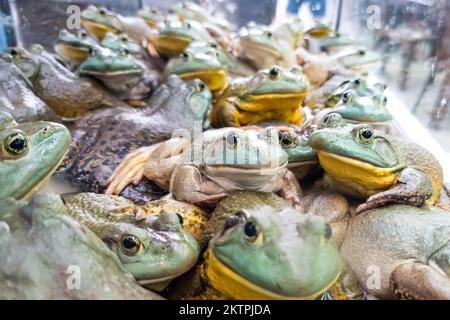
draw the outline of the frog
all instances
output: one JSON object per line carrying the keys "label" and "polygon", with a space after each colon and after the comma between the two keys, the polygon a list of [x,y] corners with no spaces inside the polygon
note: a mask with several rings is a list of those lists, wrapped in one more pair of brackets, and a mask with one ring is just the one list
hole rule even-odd
{"label": "frog", "polygon": [[33,195],[47,182],[63,160],[70,143],[71,137],[70,133],[66,127],[60,124],[51,122],[39,121],[18,124],[9,113],[0,112],[0,140],[2,144],[0,167],[0,175],[1,181],[9,184],[0,190],[0,198],[28,199]]}
{"label": "frog", "polygon": [[108,10],[104,7],[97,7],[93,5],[89,5],[86,9],[81,12],[81,24],[86,31],[101,41],[107,32],[120,33],[125,32],[125,28],[121,20],[112,12]]}
{"label": "frog", "polygon": [[173,279],[188,271],[197,261],[199,253],[199,248],[196,240],[186,231],[182,227],[182,221],[175,212],[167,211],[162,212],[158,215],[137,216],[136,212],[140,209],[132,202],[122,197],[91,193],[81,193],[70,196],[64,196],[63,199],[69,215],[95,233],[108,247],[111,251],[115,253],[128,272],[141,284],[156,291],[160,291]]}
{"label": "frog", "polygon": [[331,113],[325,119],[323,126],[318,130],[313,130],[308,139],[308,143],[317,153],[320,165],[325,172],[323,185],[354,198],[366,201],[357,207],[356,213],[360,213],[369,209],[393,203],[421,206],[425,204],[434,204],[440,195],[443,183],[443,172],[438,160],[427,150],[417,144],[391,138],[382,132],[375,130],[368,124],[349,124],[339,114]]}
{"label": "frog", "polygon": [[206,46],[190,46],[180,54],[180,56],[169,60],[164,73],[165,78],[172,74],[178,75],[181,79],[193,79],[197,78],[202,80],[208,87],[211,92],[221,92],[226,88],[228,80],[226,67],[219,58],[219,53],[217,49]]}
{"label": "frog", "polygon": [[[105,191],[105,182],[124,156],[135,149],[161,142],[172,137],[175,132],[200,132],[207,127],[207,115],[212,102],[212,96],[206,85],[199,79],[184,81],[174,74],[155,91],[145,107],[139,108],[128,107],[103,109],[85,115],[76,121],[70,124],[73,140],[66,159],[56,173],[58,178],[69,182],[83,191],[101,193]],[[127,187],[120,195],[141,204],[161,197],[165,193],[155,185],[144,180],[140,185]]]}
{"label": "frog", "polygon": [[314,25],[305,32],[308,36],[315,38],[323,38],[331,36],[333,34],[333,30],[330,24],[327,23],[319,20],[316,20]]}
{"label": "frog", "polygon": [[[363,289],[377,298],[384,299],[435,299],[446,300],[450,299],[450,269],[449,262],[450,216],[448,212],[433,206],[425,205],[421,207],[399,204],[392,204],[387,206],[371,209],[361,214],[351,216],[340,251],[342,256],[350,266]],[[377,267],[378,273],[377,286],[372,285],[370,276]]]}
{"label": "frog", "polygon": [[0,68],[2,71],[0,74],[0,112],[10,113],[19,123],[26,122],[31,122],[39,120],[50,121],[58,121],[59,117],[38,97],[33,93],[32,85],[28,79],[22,75],[21,71],[13,62],[12,56],[6,53],[0,56]]}
{"label": "frog", "polygon": [[250,64],[257,70],[268,68],[274,65],[279,65],[285,67],[292,67],[296,65],[296,60],[295,51],[287,41],[280,41],[274,37],[274,31],[267,27],[263,26],[250,24],[240,30],[237,37],[233,42],[231,46],[234,55]]}
{"label": "frog", "polygon": [[153,90],[157,85],[158,80],[154,73],[144,70],[144,65],[139,63],[130,53],[127,48],[121,48],[116,52],[106,48],[91,48],[89,52],[89,57],[81,64],[79,69],[80,75],[92,77],[102,82],[105,86],[116,94],[119,98],[136,107],[141,107],[145,105]]}
{"label": "frog", "polygon": [[300,214],[281,198],[271,193],[243,191],[236,191],[219,203],[207,223],[205,231],[208,238],[203,256],[198,265],[184,276],[178,279],[170,289],[169,297],[185,299],[226,299],[301,300],[316,299],[333,284],[340,275],[342,262],[339,253],[331,241],[331,228],[322,217],[304,214]]}
{"label": "frog", "polygon": [[276,27],[273,32],[273,37],[279,42],[283,42],[287,43],[289,48],[292,50],[294,50],[303,45],[304,39],[304,24],[303,20],[298,17],[294,17],[285,21]]}
{"label": "frog", "polygon": [[278,120],[287,123],[298,125],[302,122],[302,112],[300,107],[304,98],[308,94],[309,84],[299,66],[288,69],[278,66],[274,66],[270,68],[261,70],[250,77],[244,78],[238,78],[233,80],[221,96],[218,102],[214,105],[210,115],[211,123],[214,127],[224,127],[229,126],[238,127],[265,121],[270,120]]}
{"label": "frog", "polygon": [[181,21],[187,21],[191,20],[199,22],[209,33],[214,40],[224,49],[226,50],[230,44],[230,36],[231,28],[227,20],[221,18],[210,13],[203,7],[193,2],[189,1],[184,1],[184,2],[176,4],[169,10],[174,13],[179,17]]}
{"label": "frog", "polygon": [[55,43],[54,48],[55,52],[65,61],[70,64],[71,68],[75,70],[80,64],[86,60],[89,54],[89,49],[94,48],[98,46],[98,41],[93,37],[88,35],[88,33],[83,29],[78,30],[76,34],[71,33],[66,29],[62,29],[59,33]]}
{"label": "frog", "polygon": [[162,300],[161,296],[143,288],[135,280],[126,270],[117,257],[95,234],[68,215],[66,207],[58,195],[50,194],[39,194],[28,200],[19,200],[8,198],[0,200],[0,258],[2,262],[0,266],[0,299],[21,299],[29,300],[46,299],[57,300],[75,299],[154,300]]}
{"label": "frog", "polygon": [[326,52],[329,53],[335,53],[345,49],[356,44],[355,41],[346,35],[339,33],[335,33],[327,37],[319,39],[319,45],[321,50]]}
{"label": "frog", "polygon": [[158,54],[168,57],[178,56],[182,52],[189,46],[191,42],[195,40],[209,43],[214,41],[207,31],[203,27],[202,25],[195,21],[180,21],[177,19],[171,18],[165,20],[161,27],[159,29],[148,36],[148,40],[154,47]]}
{"label": "frog", "polygon": [[293,173],[286,168],[288,161],[287,153],[282,149],[278,141],[278,131],[272,127],[264,131],[256,130],[246,130],[238,128],[224,128],[205,131],[192,139],[185,136],[175,137],[164,142],[135,150],[126,156],[108,180],[105,194],[118,194],[130,183],[139,183],[144,177],[153,182],[163,189],[169,191],[170,196],[176,200],[182,201],[206,208],[213,208],[219,201],[228,196],[230,192],[237,190],[249,190],[265,192],[277,192],[298,210],[302,211],[300,204],[301,188]]}
{"label": "frog", "polygon": [[158,9],[154,7],[148,5],[144,5],[137,13],[137,15],[143,19],[151,28],[159,28],[160,24],[164,22],[166,19],[166,15]]}
{"label": "frog", "polygon": [[7,48],[6,52],[13,58],[13,63],[20,69],[23,76],[32,84],[33,92],[41,99],[59,116],[68,120],[77,118],[86,113],[87,111],[102,108],[108,108],[114,106],[123,107],[124,103],[119,100],[102,86],[93,80],[82,78],[59,63],[52,54],[48,52],[39,44],[34,44],[27,50],[17,47],[13,47]]}

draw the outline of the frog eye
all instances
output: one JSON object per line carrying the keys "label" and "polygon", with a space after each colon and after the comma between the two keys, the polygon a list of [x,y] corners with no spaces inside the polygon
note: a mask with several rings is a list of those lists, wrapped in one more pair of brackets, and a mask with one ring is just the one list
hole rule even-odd
{"label": "frog eye", "polygon": [[124,48],[122,48],[121,50],[120,48],[119,54],[122,56],[126,56],[130,54],[130,51],[128,49]]}
{"label": "frog eye", "polygon": [[353,82],[353,83],[355,87],[359,87],[361,84],[361,79],[355,79]]}
{"label": "frog eye", "polygon": [[340,122],[342,119],[341,115],[337,113],[328,113],[330,114],[326,115],[323,121],[326,126],[330,127]]}
{"label": "frog eye", "polygon": [[191,54],[185,51],[181,53],[180,56],[184,61],[190,61],[192,57]]}
{"label": "frog eye", "polygon": [[182,215],[178,213],[177,214],[179,221],[180,225],[183,225],[184,221],[184,219]]}
{"label": "frog eye", "polygon": [[120,38],[120,41],[125,43],[128,42],[128,37],[124,35],[123,34]]}
{"label": "frog eye", "polygon": [[257,224],[255,221],[252,220],[248,221],[244,224],[244,231],[245,237],[247,241],[253,244],[262,244],[263,240],[263,236],[259,229]]}
{"label": "frog eye", "polygon": [[228,146],[233,147],[231,148],[236,148],[238,146],[239,140],[238,136],[235,133],[231,132],[230,133],[229,132],[225,138],[225,140]]}
{"label": "frog eye", "polygon": [[281,136],[279,140],[282,148],[290,148],[296,144],[296,138],[290,135],[285,133],[286,134],[281,133]]}
{"label": "frog eye", "polygon": [[273,80],[275,80],[279,78],[281,74],[281,72],[279,68],[277,67],[272,67],[269,72],[270,78]]}
{"label": "frog eye", "polygon": [[218,47],[219,46],[215,43],[210,43],[207,45],[211,48],[217,49]]}
{"label": "frog eye", "polygon": [[195,87],[195,91],[199,93],[204,91],[206,87],[207,86],[203,83],[205,82],[200,81],[199,82]]}
{"label": "frog eye", "polygon": [[97,54],[97,50],[93,49],[94,48],[89,48],[89,56],[91,57],[95,57]]}
{"label": "frog eye", "polygon": [[99,8],[98,11],[99,14],[103,16],[107,14],[105,13],[107,13],[105,8]]}
{"label": "frog eye", "polygon": [[19,56],[19,54],[16,49],[12,48],[7,51],[13,58],[14,59],[18,58]]}
{"label": "frog eye", "polygon": [[268,31],[265,31],[264,34],[266,37],[271,38],[272,38],[273,35],[272,32]]}
{"label": "frog eye", "polygon": [[364,50],[358,50],[357,54],[361,56],[364,56],[366,53],[366,51]]}
{"label": "frog eye", "polygon": [[141,246],[142,246],[140,240],[136,237],[132,235],[127,235],[122,238],[121,243],[121,247],[123,252],[128,255],[133,255],[137,254],[140,250]]}
{"label": "frog eye", "polygon": [[87,38],[87,33],[84,31],[79,31],[78,34],[79,38],[83,39]]}
{"label": "frog eye", "polygon": [[350,92],[348,91],[347,91],[343,93],[342,96],[342,100],[344,103],[348,103],[351,102],[352,98],[352,96]]}
{"label": "frog eye", "polygon": [[385,105],[387,104],[387,98],[388,97],[384,96],[381,101],[382,101],[382,104]]}
{"label": "frog eye", "polygon": [[26,136],[21,133],[13,133],[4,140],[4,147],[7,152],[11,155],[16,156],[23,154],[27,149],[28,142]]}
{"label": "frog eye", "polygon": [[186,27],[189,29],[191,29],[191,24],[190,23],[186,23]]}
{"label": "frog eye", "polygon": [[361,143],[366,144],[370,144],[374,139],[374,133],[372,128],[368,127],[364,127],[364,128],[359,129],[358,134],[358,139]]}

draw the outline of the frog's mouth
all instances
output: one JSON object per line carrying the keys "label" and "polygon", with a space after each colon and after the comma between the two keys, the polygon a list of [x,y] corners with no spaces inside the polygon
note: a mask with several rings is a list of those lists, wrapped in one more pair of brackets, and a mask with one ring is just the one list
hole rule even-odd
{"label": "frog's mouth", "polygon": [[59,55],[63,57],[67,57],[70,59],[76,60],[80,62],[84,61],[88,56],[88,47],[84,46],[79,46],[60,42],[55,45],[55,50]]}
{"label": "frog's mouth", "polygon": [[282,57],[282,53],[277,50],[276,48],[272,48],[265,45],[248,39],[248,38],[244,37],[240,39],[240,43],[243,48],[243,52],[244,51],[248,53],[250,51],[254,52],[258,52],[258,56],[266,56],[268,55],[280,58]]}
{"label": "frog's mouth", "polygon": [[340,272],[337,273],[335,278],[326,286],[320,290],[308,296],[287,296],[270,291],[248,280],[239,274],[230,269],[230,268],[218,259],[210,247],[205,254],[205,274],[209,282],[214,289],[220,292],[225,296],[233,299],[244,300],[312,300],[316,298],[331,287],[336,281],[340,275]]}
{"label": "frog's mouth", "polygon": [[138,76],[142,74],[142,70],[138,69],[131,69],[112,71],[105,71],[89,70],[83,69],[82,73],[87,75],[101,77],[111,77],[111,78],[123,76]]}
{"label": "frog's mouth", "polygon": [[208,69],[189,72],[179,73],[180,78],[184,80],[200,79],[208,86],[209,90],[214,91],[221,90],[225,88],[227,84],[226,73],[224,69],[220,68],[214,69]]}
{"label": "frog's mouth", "polygon": [[399,170],[403,169],[406,166],[401,164],[393,167],[386,168],[378,167],[374,165],[351,158],[337,155],[322,151],[317,151],[320,164],[325,171],[334,178],[339,181],[348,184],[357,183],[370,190],[386,189],[393,185],[397,179]]}
{"label": "frog's mouth", "polygon": [[279,170],[287,166],[288,162],[287,161],[274,166],[274,163],[269,162],[269,163],[263,165],[259,164],[252,165],[240,164],[207,164],[205,165],[207,169],[220,170],[233,172],[243,174],[253,174],[251,173],[260,174],[266,172],[269,174],[273,174]]}
{"label": "frog's mouth", "polygon": [[94,34],[97,38],[102,39],[103,39],[106,33],[109,32],[116,33],[114,34],[121,32],[122,30],[96,22],[81,18],[81,23],[83,27],[83,28],[87,30],[89,34]]}
{"label": "frog's mouth", "polygon": [[154,44],[154,45],[159,52],[165,55],[175,55],[181,52],[187,48],[192,41],[191,37],[168,34],[160,34],[153,37],[149,37],[149,41]]}
{"label": "frog's mouth", "polygon": [[296,92],[278,92],[262,94],[251,94],[245,97],[245,99],[240,100],[238,103],[239,108],[245,111],[253,112],[274,111],[278,110],[283,111],[293,111],[299,109],[301,105],[303,100],[307,94],[307,90]]}

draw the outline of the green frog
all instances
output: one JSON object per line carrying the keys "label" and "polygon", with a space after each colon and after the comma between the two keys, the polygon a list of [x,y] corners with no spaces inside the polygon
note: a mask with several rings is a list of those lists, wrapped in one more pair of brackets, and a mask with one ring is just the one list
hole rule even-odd
{"label": "green frog", "polygon": [[65,61],[70,64],[73,69],[76,69],[80,64],[86,60],[89,55],[89,49],[94,48],[98,46],[97,40],[90,36],[88,34],[85,30],[81,29],[75,34],[70,33],[67,29],[62,29],[59,33],[58,37],[54,46],[55,52]]}
{"label": "green frog", "polygon": [[144,106],[146,101],[150,96],[152,91],[157,85],[157,77],[153,74],[144,71],[144,66],[135,59],[127,48],[120,48],[117,52],[104,48],[91,48],[89,56],[80,66],[79,72],[83,76],[88,76],[93,77],[99,80],[109,89],[118,95],[119,98],[126,101],[133,106]]}
{"label": "green frog", "polygon": [[399,203],[420,206],[425,203],[434,204],[439,197],[443,183],[443,171],[437,159],[429,152],[417,144],[391,139],[381,132],[375,130],[368,124],[350,124],[345,122],[339,114],[333,113],[328,115],[322,128],[312,132],[308,140],[309,145],[317,152],[320,164],[325,171],[324,184],[337,191],[356,198],[367,200],[356,209],[359,212],[391,203]]}
{"label": "green frog", "polygon": [[208,46],[199,46],[191,47],[191,46],[181,53],[179,57],[171,58],[166,67],[164,74],[165,79],[171,74],[175,74],[184,80],[200,78],[208,87],[213,92],[220,92],[224,90],[227,85],[227,66],[223,64],[220,58],[218,49],[212,48]]}
{"label": "green frog", "polygon": [[298,125],[302,122],[302,113],[300,107],[304,98],[308,94],[309,84],[302,71],[301,67],[297,66],[290,69],[287,69],[277,66],[267,69],[261,70],[251,77],[235,79],[229,85],[211,111],[211,122],[214,127],[224,127],[229,126],[238,127],[260,122],[271,120],[278,120],[287,123]]}
{"label": "green frog", "polygon": [[123,103],[97,83],[89,79],[81,78],[58,62],[53,55],[43,49],[41,45],[35,44],[30,47],[29,51],[22,48],[14,47],[9,48],[5,51],[13,58],[13,63],[20,69],[22,74],[32,83],[34,93],[46,103],[57,114],[65,118],[76,118],[91,110],[104,107],[123,106]]}
{"label": "green frog", "polygon": [[158,9],[157,8],[146,5],[145,5],[138,11],[137,15],[143,19],[151,28],[158,28],[158,26],[166,20],[166,17],[164,13]]}
{"label": "green frog", "polygon": [[320,217],[298,213],[282,199],[271,193],[237,191],[221,201],[213,212],[205,230],[204,244],[207,248],[202,259],[198,265],[183,277],[179,278],[171,289],[174,298],[193,299],[276,299],[299,300],[315,299],[335,282],[341,271],[341,260],[337,250],[331,241],[331,227]]}
{"label": "green frog", "polygon": [[93,5],[89,5],[86,9],[82,11],[81,16],[81,24],[85,30],[86,29],[88,33],[94,36],[101,41],[107,32],[120,33],[125,32],[125,28],[121,20],[115,14],[103,7],[97,7]]}
{"label": "green frog", "polygon": [[274,35],[274,31],[264,26],[250,24],[239,31],[238,38],[232,43],[232,50],[236,56],[252,65],[256,70],[267,68],[269,68],[274,65],[279,65],[285,67],[292,67],[296,65],[296,60],[294,48],[292,48],[290,43],[286,41],[279,41]]}
{"label": "green frog", "polygon": [[[96,111],[82,117],[69,126],[74,138],[65,161],[58,171],[58,176],[80,186],[83,191],[96,192],[104,192],[105,182],[126,154],[137,148],[160,142],[171,137],[174,131],[192,132],[194,134],[201,131],[207,125],[206,116],[212,103],[212,95],[204,83],[199,80],[184,81],[173,75],[155,91],[145,107],[136,109],[129,106],[125,108],[110,108]],[[140,203],[161,197],[162,191],[153,184],[144,180],[140,185],[127,187],[120,195]]]}
{"label": "green frog", "polygon": [[230,192],[237,190],[249,190],[265,192],[278,192],[299,210],[301,189],[294,175],[286,167],[288,160],[288,155],[281,147],[278,140],[278,131],[272,127],[264,131],[258,130],[245,130],[237,128],[223,128],[204,132],[192,140],[183,136],[173,138],[162,143],[138,149],[128,155],[116,169],[107,182],[106,194],[119,194],[130,182],[137,183],[144,177],[154,182],[162,188],[169,191],[176,200],[183,201],[202,207],[214,207],[219,201],[228,196]]}
{"label": "green frog", "polygon": [[349,37],[345,35],[339,33],[335,33],[327,37],[318,39],[320,48],[322,51],[326,51],[328,53],[334,53],[343,50],[348,47],[351,46],[355,45],[355,41],[353,40]]}
{"label": "green frog", "polygon": [[93,232],[114,252],[125,267],[141,285],[157,290],[163,288],[174,278],[188,271],[196,262],[199,254],[199,250],[197,242],[188,232],[183,230],[180,217],[174,212],[163,212],[158,215],[138,216],[139,207],[129,200],[116,196],[109,196],[91,193],[83,193],[63,198],[70,215]]}
{"label": "green frog", "polygon": [[8,185],[0,189],[0,198],[12,197],[18,199],[28,198],[40,189],[51,176],[62,161],[69,146],[71,139],[70,132],[62,125],[56,123],[39,121],[21,124],[17,124],[12,116],[8,113],[0,112],[0,140],[2,144],[1,152],[0,171],[0,180]]}
{"label": "green frog", "polygon": [[420,208],[412,206],[394,204],[370,210],[352,217],[349,221],[341,248],[342,257],[347,261],[363,288],[369,293],[381,299],[435,299],[446,300],[450,299],[450,217],[449,213],[438,208],[426,205]]}
{"label": "green frog", "polygon": [[55,195],[36,195],[30,202],[22,200],[18,201],[10,198],[0,200],[0,258],[2,262],[0,266],[0,299],[100,299],[141,299],[150,300],[163,298],[158,295],[141,287],[125,269],[117,257],[96,235],[69,216],[65,207],[59,196]]}
{"label": "green frog", "polygon": [[193,2],[189,1],[185,1],[175,5],[171,9],[171,11],[178,15],[179,19],[183,21],[188,21],[192,20],[201,23],[202,25],[223,49],[227,49],[230,43],[230,36],[231,28],[227,20],[223,19],[220,17],[212,15],[210,12],[203,7]]}
{"label": "green frog", "polygon": [[214,42],[212,38],[202,25],[195,21],[184,21],[182,22],[177,19],[172,19],[166,20],[159,30],[150,35],[148,40],[155,48],[158,53],[164,56],[171,57],[177,56],[183,52],[193,41]]}
{"label": "green frog", "polygon": [[11,114],[19,123],[40,120],[56,121],[59,119],[54,112],[38,97],[32,92],[32,85],[27,78],[23,77],[21,72],[13,62],[13,58],[8,54],[3,54],[0,58],[0,68],[2,71],[0,74],[0,112],[6,112]]}

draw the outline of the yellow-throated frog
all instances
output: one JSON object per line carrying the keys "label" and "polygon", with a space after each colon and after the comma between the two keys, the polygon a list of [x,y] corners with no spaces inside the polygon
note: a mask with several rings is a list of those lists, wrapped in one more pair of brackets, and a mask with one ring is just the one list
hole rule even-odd
{"label": "yellow-throated frog", "polygon": [[91,48],[89,56],[80,66],[79,72],[83,76],[89,76],[100,80],[105,86],[118,95],[119,98],[126,101],[134,106],[144,106],[146,101],[152,93],[152,89],[156,87],[158,80],[155,74],[144,73],[144,67],[132,56],[127,48],[121,48],[116,52],[106,48]]}
{"label": "yellow-throated frog", "polygon": [[158,215],[150,215],[142,216],[138,215],[139,208],[126,198],[90,193],[82,193],[73,196],[63,197],[69,214],[97,235],[114,252],[125,267],[141,285],[157,290],[164,288],[172,279],[188,271],[197,261],[199,253],[199,248],[196,240],[186,231],[182,227],[182,219],[174,212],[163,212]]}
{"label": "yellow-throated frog", "polygon": [[286,69],[278,66],[271,67],[273,68],[261,70],[251,77],[235,79],[229,85],[211,111],[211,122],[214,127],[238,127],[265,121],[270,120],[278,120],[287,123],[298,125],[302,122],[302,112],[300,107],[304,98],[308,94],[309,84],[302,71],[301,67],[297,66],[290,69]]}
{"label": "yellow-throated frog", "polygon": [[158,295],[141,287],[126,270],[115,254],[92,232],[69,216],[65,207],[59,196],[55,195],[37,195],[30,201],[17,201],[11,198],[0,200],[0,258],[2,262],[0,266],[0,299],[23,299],[27,300],[54,299],[120,299],[163,299]]}
{"label": "yellow-throated frog", "polygon": [[203,245],[207,248],[201,261],[197,266],[181,278],[177,279],[170,291],[175,298],[194,299],[294,299],[300,300],[315,299],[335,282],[341,272],[341,261],[338,251],[331,242],[331,228],[323,218],[311,215],[299,214],[282,199],[271,193],[265,193],[240,191],[234,193],[219,203],[207,223]]}
{"label": "yellow-throated frog", "polygon": [[369,124],[350,124],[345,122],[339,114],[333,113],[328,115],[322,128],[312,132],[308,140],[309,145],[317,152],[320,164],[325,171],[324,184],[339,192],[366,201],[357,208],[357,212],[359,212],[391,203],[397,203],[421,206],[426,202],[432,205],[438,199],[443,185],[443,174],[442,169],[437,159],[425,149],[413,143],[391,139],[384,134],[373,129]]}
{"label": "yellow-throated frog", "polygon": [[[203,127],[207,125],[206,115],[211,105],[212,98],[211,93],[203,82],[197,80],[183,81],[174,75],[156,90],[145,107],[136,109],[129,106],[125,108],[112,108],[100,110],[84,116],[71,125],[70,129],[73,135],[73,141],[65,162],[58,172],[61,177],[81,187],[84,191],[103,192],[105,182],[112,172],[125,156],[134,149],[160,142],[171,137],[174,131],[183,129],[189,132],[201,132]],[[151,183],[145,181],[137,186],[128,186],[121,195],[138,202],[145,202],[161,196],[161,191]]]}
{"label": "yellow-throated frog", "polygon": [[0,181],[4,182],[5,186],[0,189],[0,198],[12,197],[17,199],[28,198],[40,189],[51,176],[58,167],[63,159],[68,148],[71,140],[70,132],[62,125],[56,123],[39,121],[21,124],[17,124],[12,116],[8,113],[0,112],[0,140],[1,144],[0,171]]}
{"label": "yellow-throated frog", "polygon": [[124,104],[108,91],[97,83],[89,79],[81,78],[58,62],[53,55],[43,49],[41,45],[35,44],[30,47],[29,51],[24,49],[15,47],[9,48],[5,51],[13,58],[13,63],[20,69],[23,75],[31,82],[34,93],[59,115],[66,118],[75,118],[80,116],[88,111],[102,107],[123,106]]}
{"label": "yellow-throated frog", "polygon": [[145,5],[138,11],[137,15],[143,19],[151,28],[158,28],[158,26],[166,20],[166,16],[163,12],[158,9],[157,8],[146,5]]}
{"label": "yellow-throated frog", "polygon": [[225,129],[209,130],[204,132],[192,141],[185,137],[174,138],[162,143],[139,149],[129,154],[117,168],[108,181],[107,194],[119,194],[130,182],[137,183],[144,177],[152,181],[162,188],[169,191],[176,200],[183,201],[203,207],[213,207],[231,192],[237,190],[247,190],[267,192],[278,192],[300,210],[300,197],[301,189],[294,175],[286,167],[288,160],[288,154],[281,148],[278,138],[278,130],[271,128],[263,131],[259,130],[244,130],[237,128],[223,128]]}
{"label": "yellow-throated frog", "polygon": [[55,52],[75,70],[80,64],[86,60],[89,55],[89,49],[97,47],[98,43],[96,39],[88,35],[86,31],[82,29],[77,32],[77,34],[73,34],[66,30],[67,29],[62,29],[59,33],[58,37],[54,46]]}

